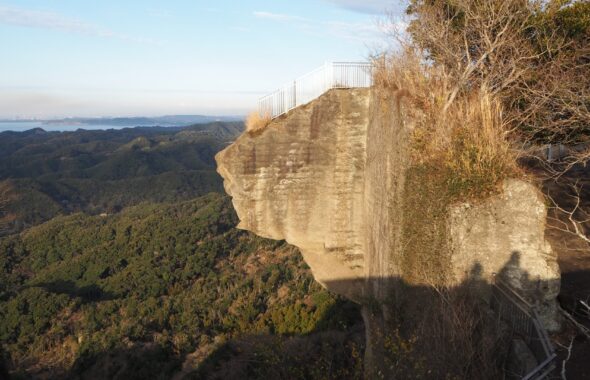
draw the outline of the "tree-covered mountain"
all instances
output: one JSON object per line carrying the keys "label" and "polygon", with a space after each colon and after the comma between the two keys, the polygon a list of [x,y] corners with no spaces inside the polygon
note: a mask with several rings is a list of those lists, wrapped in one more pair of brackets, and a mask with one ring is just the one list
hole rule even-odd
{"label": "tree-covered mountain", "polygon": [[[0,338],[14,368],[23,376],[52,376],[109,378],[168,378],[180,370],[186,355],[200,349],[209,354],[223,347],[224,343],[243,335],[306,334],[326,328],[341,330],[354,322],[355,308],[326,292],[314,282],[300,256],[294,249],[280,242],[264,240],[234,228],[237,219],[226,196],[212,194],[189,201],[166,205],[140,205],[108,217],[79,214],[60,217],[0,241]],[[128,363],[124,352],[131,350],[150,352],[146,358],[133,357],[134,363]],[[108,358],[116,363],[109,371],[102,368]],[[343,352],[361,347],[340,347]],[[350,366],[340,370],[353,370]]]}
{"label": "tree-covered mountain", "polygon": [[132,128],[102,131],[50,132],[38,129],[20,133],[14,132],[0,132],[0,180],[12,189],[11,194],[12,201],[6,211],[12,215],[12,231],[17,231],[50,219],[57,215],[80,211],[92,213],[109,213],[140,202],[167,202],[188,199],[222,189],[221,180],[215,172],[214,154],[241,133],[243,127],[242,123],[213,123],[182,128]]}
{"label": "tree-covered mountain", "polygon": [[214,155],[241,131],[241,125],[226,123],[180,129],[140,128],[111,131],[46,132],[41,130],[0,134],[0,176],[4,190],[9,185],[8,211],[12,214],[12,228],[0,238],[0,377],[8,372],[11,378],[122,379],[253,379],[262,378],[325,379],[358,378],[362,375],[363,332],[357,307],[325,291],[314,280],[296,249],[284,243],[262,239],[234,228],[238,221],[228,197],[222,194],[221,181],[215,172]]}

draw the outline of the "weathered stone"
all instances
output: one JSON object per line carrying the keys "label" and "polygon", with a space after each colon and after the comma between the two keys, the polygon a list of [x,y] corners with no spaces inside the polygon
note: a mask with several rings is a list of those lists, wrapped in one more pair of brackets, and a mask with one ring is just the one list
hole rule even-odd
{"label": "weathered stone", "polygon": [[[268,238],[284,239],[300,248],[316,279],[331,290],[359,302],[371,298],[381,301],[387,314],[387,306],[383,301],[396,291],[394,284],[403,281],[405,274],[397,260],[403,250],[400,229],[403,224],[402,207],[408,136],[413,124],[403,113],[398,99],[394,99],[387,107],[372,98],[369,89],[333,90],[309,104],[298,108],[272,122],[266,129],[252,134],[246,133],[216,157],[219,173],[223,176],[226,191],[231,195],[240,220],[239,227]],[[475,273],[480,283],[489,283],[493,273],[498,273],[528,298],[543,307],[542,318],[550,330],[558,327],[555,315],[555,298],[559,289],[559,272],[554,255],[544,236],[546,208],[535,187],[520,180],[505,181],[503,192],[477,204],[465,204],[453,206],[449,215],[448,229],[451,249],[451,279],[457,285]]]}
{"label": "weathered stone", "polygon": [[542,197],[534,186],[520,180],[506,180],[503,185],[503,192],[476,205],[464,204],[453,207],[450,214],[450,237],[452,241],[452,268],[456,282],[460,283],[473,275],[474,264],[479,270],[478,276],[488,282],[495,273],[499,276],[527,300],[538,307],[539,313],[547,329],[552,330],[559,329],[556,299],[560,289],[559,270],[555,255],[545,238],[545,224],[547,210]]}
{"label": "weathered stone", "polygon": [[334,291],[357,300],[359,287],[344,284],[361,281],[364,274],[363,192],[367,129],[369,117],[369,90],[334,90],[308,105],[296,109],[274,121],[264,130],[255,134],[245,133],[233,144],[216,157],[219,173],[224,177],[225,190],[231,195],[240,220],[239,228],[247,229],[261,236],[276,239],[283,239],[299,247],[307,263],[311,268],[317,281],[325,285],[330,281],[339,280]]}

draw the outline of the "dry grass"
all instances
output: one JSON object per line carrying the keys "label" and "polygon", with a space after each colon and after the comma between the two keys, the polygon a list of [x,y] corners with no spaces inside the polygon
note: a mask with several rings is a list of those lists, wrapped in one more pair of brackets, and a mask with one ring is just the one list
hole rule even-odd
{"label": "dry grass", "polygon": [[449,183],[459,195],[479,196],[489,193],[502,179],[517,174],[516,155],[512,149],[508,140],[508,129],[502,118],[502,109],[499,101],[483,86],[457,97],[453,96],[455,89],[452,77],[439,68],[424,64],[422,57],[417,51],[407,48],[403,54],[384,58],[379,61],[375,75],[375,86],[378,96],[408,104],[404,109],[404,116],[413,120],[415,126],[411,133],[412,165],[434,165],[447,174]]}
{"label": "dry grass", "polygon": [[448,233],[448,211],[452,204],[463,201],[476,201],[486,198],[499,191],[502,180],[520,175],[516,162],[517,157],[508,140],[508,129],[503,120],[501,104],[484,86],[454,97],[455,86],[452,77],[440,68],[425,64],[421,55],[415,50],[408,48],[402,54],[383,58],[378,62],[375,78],[377,96],[384,99],[380,104],[403,103],[402,107],[396,107],[400,113],[396,116],[408,122],[404,124],[411,127],[409,145],[410,162],[405,170],[405,186],[401,208],[398,213],[403,215],[402,229],[403,251],[400,262],[406,281],[411,284],[433,284],[444,286],[450,283],[449,270],[451,254]]}
{"label": "dry grass", "polygon": [[464,284],[460,289],[439,289],[438,294],[434,296],[422,312],[421,318],[417,323],[418,328],[417,335],[422,338],[417,344],[424,353],[433,352],[439,353],[431,365],[440,372],[436,378],[442,378],[445,374],[447,378],[466,379],[493,379],[502,378],[502,362],[506,354],[507,343],[500,322],[485,311],[489,307],[485,305],[468,291],[468,285]]}
{"label": "dry grass", "polygon": [[452,175],[448,178],[453,191],[465,194],[486,195],[490,192],[495,190],[495,186],[506,177],[517,175],[516,155],[510,147],[505,126],[502,122],[500,102],[494,100],[489,93],[483,91],[464,99],[459,99],[446,115],[449,136],[448,146],[444,146],[440,152],[446,152],[444,164]]}
{"label": "dry grass", "polygon": [[421,52],[408,46],[402,53],[378,59],[374,79],[376,95],[384,107],[392,106],[397,112],[396,116],[408,130],[409,141],[399,141],[408,144],[410,159],[404,171],[405,182],[400,204],[395,214],[400,214],[402,251],[393,253],[401,258],[399,262],[404,282],[412,289],[423,289],[424,294],[407,301],[400,312],[411,325],[401,327],[404,333],[410,332],[414,346],[411,356],[429,363],[423,378],[468,378],[496,378],[500,375],[495,361],[502,336],[497,325],[492,325],[485,310],[467,283],[460,289],[448,287],[455,281],[451,273],[452,249],[449,243],[448,218],[450,206],[458,202],[484,199],[497,192],[503,179],[520,175],[517,165],[517,156],[510,143],[507,124],[504,120],[500,101],[485,85],[457,90],[457,80],[443,68],[428,63]]}
{"label": "dry grass", "polygon": [[254,111],[247,116],[245,124],[247,132],[254,132],[262,130],[268,126],[272,120],[271,116],[267,113],[262,114],[258,111]]}

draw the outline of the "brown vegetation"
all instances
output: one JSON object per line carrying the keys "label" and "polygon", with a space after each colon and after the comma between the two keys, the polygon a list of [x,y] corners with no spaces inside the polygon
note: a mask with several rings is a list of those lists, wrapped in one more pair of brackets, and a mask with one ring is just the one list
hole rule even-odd
{"label": "brown vegetation", "polygon": [[262,130],[267,127],[270,123],[272,119],[268,113],[261,113],[257,111],[254,111],[247,116],[245,124],[247,132],[256,132]]}
{"label": "brown vegetation", "polygon": [[531,0],[501,0],[485,1],[457,0],[451,1],[439,0],[433,1],[413,0],[408,12],[416,17],[410,24],[409,31],[414,44],[425,51],[428,58],[444,69],[454,80],[454,88],[446,102],[450,104],[457,95],[479,88],[486,88],[502,102],[507,119],[521,139],[539,142],[568,143],[584,140],[590,124],[590,78],[588,74],[588,55],[590,51],[590,6],[587,2],[566,0],[543,1]]}
{"label": "brown vegetation", "polygon": [[[401,40],[421,51],[423,60],[447,74],[453,84],[452,90],[444,95],[444,110],[448,110],[458,98],[465,98],[478,91],[489,94],[493,102],[501,107],[503,129],[512,146],[518,148],[519,156],[531,158],[543,167],[543,179],[560,182],[559,186],[571,188],[574,204],[569,208],[556,199],[549,197],[557,211],[566,217],[560,228],[586,241],[589,235],[580,226],[590,211],[575,195],[585,193],[583,182],[566,174],[577,166],[586,166],[590,157],[590,73],[590,2],[574,0],[496,0],[490,1],[452,0],[412,0],[408,12],[413,18],[408,29],[410,40]],[[566,154],[554,162],[539,154],[544,143],[567,145]]]}
{"label": "brown vegetation", "polygon": [[[494,362],[494,350],[502,334],[490,327],[482,307],[472,298],[449,291],[447,271],[451,255],[447,227],[449,206],[458,201],[474,202],[496,191],[505,178],[525,175],[519,164],[522,158],[534,155],[539,161],[539,146],[549,143],[577,144],[588,140],[590,132],[590,3],[580,1],[492,0],[411,0],[408,10],[411,19],[407,34],[394,35],[401,45],[401,51],[379,56],[376,60],[375,89],[383,104],[393,104],[409,129],[411,158],[405,169],[404,203],[397,212],[401,227],[403,252],[397,253],[407,284],[428,286],[435,294],[428,303],[429,310],[411,310],[406,304],[398,317],[411,319],[424,315],[409,329],[404,327],[405,338],[394,338],[393,347],[416,347],[403,352],[415,363],[419,363],[423,355],[433,364],[432,351],[445,358],[446,367],[441,372],[468,375],[473,368],[480,366],[484,377],[498,375]],[[563,229],[587,239],[581,224],[590,214],[578,197],[573,197],[573,208],[560,208],[567,217]],[[544,162],[554,177],[559,177],[569,168],[589,161],[590,151],[570,149],[568,157],[559,166]],[[578,183],[572,183],[572,195],[584,194]],[[438,337],[442,343],[455,342],[452,350],[437,342]]]}
{"label": "brown vegetation", "polygon": [[[588,243],[589,236],[585,226],[590,210],[580,195],[587,193],[587,183],[569,175],[577,167],[587,165],[590,155],[588,140],[590,131],[590,2],[559,0],[544,2],[533,0],[484,1],[456,0],[412,0],[407,12],[411,17],[407,34],[393,34],[402,46],[401,53],[381,56],[377,61],[375,80],[377,93],[412,105],[403,109],[412,121],[412,158],[408,172],[408,184],[417,181],[423,184],[424,191],[415,191],[416,186],[409,186],[406,198],[412,206],[406,207],[405,225],[412,226],[412,214],[416,214],[416,223],[423,218],[419,205],[430,204],[432,225],[419,228],[420,223],[407,230],[407,236],[415,236],[408,243],[409,249],[436,253],[436,257],[445,256],[442,241],[446,206],[451,202],[467,198],[473,199],[493,193],[503,178],[524,175],[519,164],[522,159],[533,159],[543,167],[543,180],[559,181],[559,186],[571,189],[567,202],[547,197],[561,218],[557,227]],[[541,154],[545,143],[566,144],[565,155],[551,162]],[[416,234],[424,237],[422,247],[417,246]]]}
{"label": "brown vegetation", "polygon": [[407,121],[406,125],[410,130],[409,152],[411,157],[405,169],[405,183],[401,208],[396,214],[404,217],[400,219],[404,252],[400,254],[399,264],[409,284],[435,284],[439,287],[449,283],[448,271],[451,253],[447,233],[448,212],[450,205],[459,201],[480,199],[498,191],[502,179],[522,175],[516,166],[517,156],[508,139],[507,125],[503,118],[501,104],[486,86],[454,95],[456,80],[441,66],[424,64],[422,52],[411,44],[406,44],[402,53],[382,57],[378,60],[375,75],[375,91],[382,100],[380,104],[403,102],[407,107],[397,107],[403,115],[397,115]]}
{"label": "brown vegetation", "polygon": [[375,74],[376,91],[382,96],[393,96],[403,99],[412,106],[407,108],[408,116],[414,121],[412,135],[412,164],[422,166],[435,165],[440,173],[449,175],[449,185],[458,186],[457,190],[461,195],[489,193],[501,179],[515,174],[516,156],[507,139],[507,126],[502,116],[501,106],[487,87],[476,89],[459,97],[452,96],[456,89],[453,77],[440,67],[421,64],[420,52],[411,46],[406,46],[403,54],[380,58]]}
{"label": "brown vegetation", "polygon": [[505,178],[521,175],[516,164],[517,156],[508,139],[507,126],[502,114],[501,104],[487,87],[477,88],[452,96],[456,88],[453,76],[439,66],[423,64],[423,57],[419,49],[407,44],[402,53],[383,57],[378,60],[375,75],[375,92],[382,100],[380,104],[394,104],[409,130],[411,140],[409,144],[410,159],[405,170],[405,182],[400,209],[395,213],[401,224],[402,251],[398,259],[404,282],[410,287],[402,293],[417,293],[414,300],[398,301],[395,321],[389,321],[388,332],[383,338],[386,367],[391,368],[395,376],[402,378],[440,378],[446,376],[452,378],[498,378],[501,370],[496,361],[503,337],[498,331],[499,326],[486,313],[479,300],[466,288],[460,291],[450,286],[451,250],[447,234],[448,212],[451,204],[464,200],[477,200],[497,191],[499,183]]}

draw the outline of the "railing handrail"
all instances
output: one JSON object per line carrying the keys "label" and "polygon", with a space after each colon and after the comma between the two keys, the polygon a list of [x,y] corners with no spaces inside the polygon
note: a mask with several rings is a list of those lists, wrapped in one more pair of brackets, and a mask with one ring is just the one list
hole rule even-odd
{"label": "railing handrail", "polygon": [[[554,368],[553,360],[557,357],[544,326],[540,320],[534,306],[527,301],[515,290],[507,283],[496,276],[493,277],[493,286],[506,301],[510,302],[511,306],[516,307],[515,312],[520,311],[525,317],[518,316],[513,313],[506,313],[505,318],[511,324],[513,329],[522,335],[538,363],[536,367],[523,377],[523,380],[545,379]],[[538,348],[537,343],[540,343],[541,353]],[[496,301],[499,301],[499,297],[495,297]],[[500,312],[502,317],[502,308]],[[536,345],[532,348],[530,345]]]}
{"label": "railing handrail", "polygon": [[284,114],[297,107],[308,103],[317,98],[329,90],[335,88],[357,88],[370,87],[372,84],[372,64],[368,62],[326,62],[325,64],[313,70],[278,89],[260,98],[258,105],[258,110],[261,115],[275,118]]}

